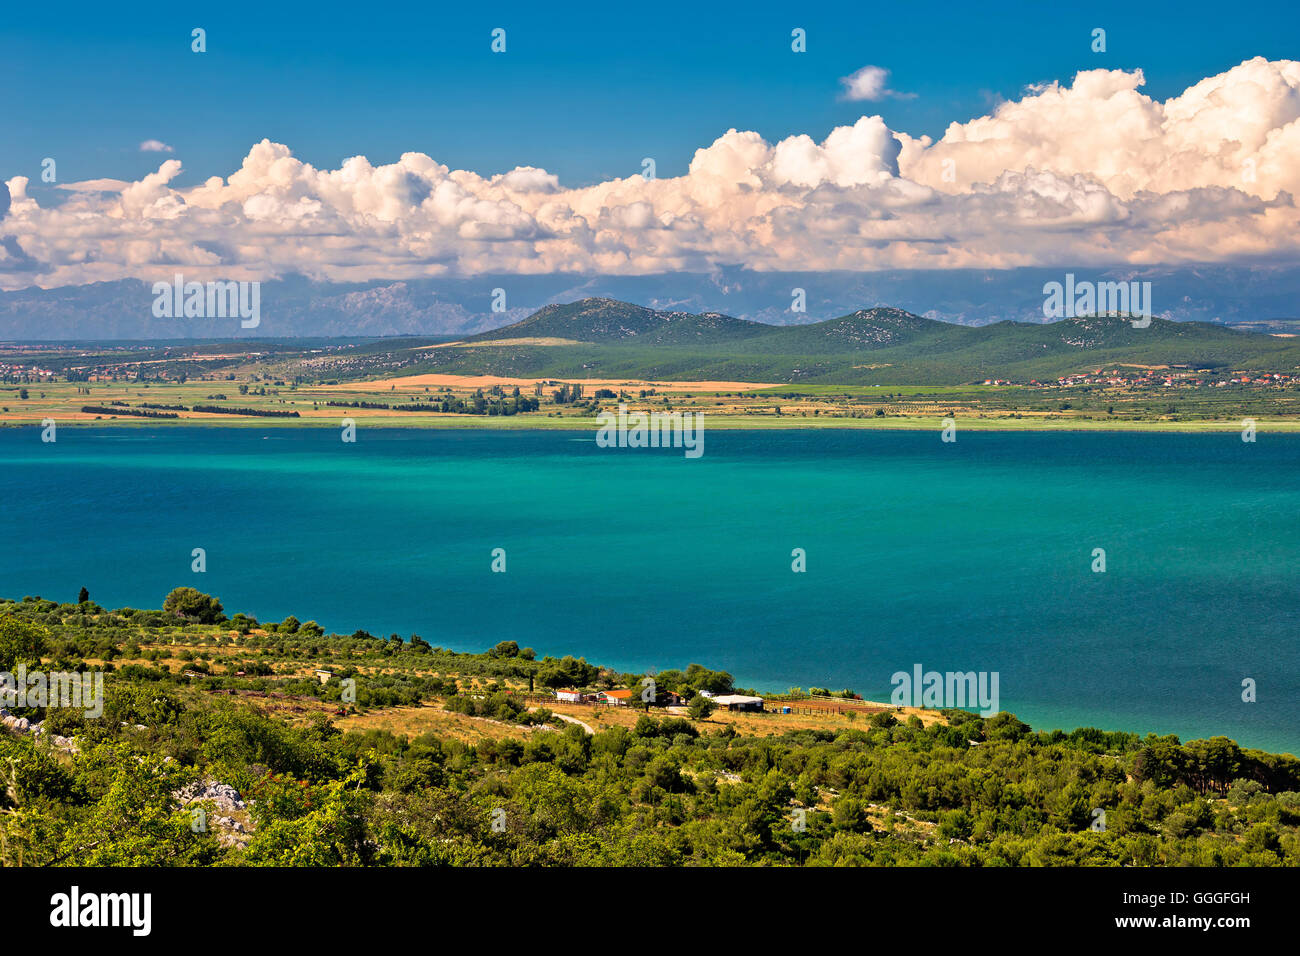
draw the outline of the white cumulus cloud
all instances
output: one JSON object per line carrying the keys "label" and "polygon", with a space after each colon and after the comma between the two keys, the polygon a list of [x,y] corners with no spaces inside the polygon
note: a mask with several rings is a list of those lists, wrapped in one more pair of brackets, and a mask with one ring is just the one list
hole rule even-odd
{"label": "white cumulus cloud", "polygon": [[292,273],[337,281],[510,273],[647,274],[739,265],[758,270],[852,270],[1184,263],[1300,259],[1300,162],[1300,62],[1253,58],[1161,102],[1144,94],[1142,71],[1096,70],[1038,87],[980,117],[951,125],[937,141],[892,130],[875,114],[816,137],[802,133],[771,143],[755,132],[732,129],[697,150],[683,176],[647,179],[638,174],[571,189],[546,170],[526,165],[492,177],[450,168],[421,152],[378,167],[361,155],[324,170],[296,158],[289,146],[264,140],[252,146],[237,170],[190,187],[175,185],[183,165],[173,157],[136,182],[99,179],[64,185],[63,201],[42,206],[27,191],[27,178],[10,178],[0,238],[20,254],[0,255],[0,287],[55,286],[125,278],[166,279],[179,270],[196,278],[265,279]]}
{"label": "white cumulus cloud", "polygon": [[844,88],[843,98],[850,101],[879,101],[888,97],[901,98],[913,98],[916,94],[899,93],[888,88],[889,70],[878,66],[866,65],[840,81]]}

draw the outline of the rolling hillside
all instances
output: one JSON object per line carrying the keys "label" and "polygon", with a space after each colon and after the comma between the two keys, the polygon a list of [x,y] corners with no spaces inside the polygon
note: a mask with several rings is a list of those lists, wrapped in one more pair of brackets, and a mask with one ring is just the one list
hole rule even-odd
{"label": "rolling hillside", "polygon": [[1043,324],[1001,322],[981,327],[958,326],[890,308],[876,308],[799,326],[772,326],[713,313],[665,312],[603,298],[546,307],[521,322],[463,340],[454,347],[429,350],[418,361],[424,371],[565,377],[630,377],[687,380],[697,379],[854,384],[959,384],[993,378],[1044,380],[1109,364],[1293,371],[1300,366],[1300,339],[1239,331],[1216,325],[1153,319],[1147,328],[1135,328],[1127,318],[1088,317]]}
{"label": "rolling hillside", "polygon": [[546,306],[520,322],[474,336],[472,341],[487,341],[526,338],[552,338],[594,343],[627,343],[672,346],[685,346],[734,342],[761,335],[769,330],[769,326],[716,313],[696,314],[672,311],[659,311],[606,298],[589,298],[567,304]]}

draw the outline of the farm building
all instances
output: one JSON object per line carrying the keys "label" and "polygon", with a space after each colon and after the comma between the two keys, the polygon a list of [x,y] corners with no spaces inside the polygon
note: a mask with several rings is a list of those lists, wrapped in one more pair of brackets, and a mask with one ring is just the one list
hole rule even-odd
{"label": "farm building", "polygon": [[627,688],[620,689],[607,691],[602,691],[596,698],[601,702],[621,706],[628,706],[631,702],[634,690]]}
{"label": "farm building", "polygon": [[577,690],[569,688],[563,688],[555,691],[556,700],[560,702],[573,703],[581,703],[583,699],[582,693]]}
{"label": "farm building", "polygon": [[739,695],[719,695],[712,698],[713,702],[719,706],[734,711],[763,711],[764,701],[762,697]]}

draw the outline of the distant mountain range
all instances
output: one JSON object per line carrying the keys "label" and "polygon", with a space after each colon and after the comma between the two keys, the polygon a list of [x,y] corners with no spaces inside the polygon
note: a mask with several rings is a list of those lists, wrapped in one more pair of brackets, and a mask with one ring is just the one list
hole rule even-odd
{"label": "distant mountain range", "polygon": [[[723,269],[713,273],[601,277],[569,274],[333,283],[294,277],[262,283],[260,325],[244,330],[236,319],[155,319],[151,284],[128,280],[46,290],[0,291],[0,340],[201,339],[392,336],[467,336],[519,322],[547,305],[595,297],[643,303],[650,310],[782,325],[801,325],[863,309],[891,306],[917,316],[965,326],[981,326],[1003,321],[1043,323],[1044,283],[1062,281],[1067,270],[1092,281],[1150,280],[1155,314],[1178,321],[1202,321],[1228,325],[1265,323],[1261,328],[1280,330],[1300,324],[1300,268],[1289,266],[1214,266],[1173,269],[964,270],[863,273],[759,273],[741,269]],[[807,310],[791,311],[800,289]]]}

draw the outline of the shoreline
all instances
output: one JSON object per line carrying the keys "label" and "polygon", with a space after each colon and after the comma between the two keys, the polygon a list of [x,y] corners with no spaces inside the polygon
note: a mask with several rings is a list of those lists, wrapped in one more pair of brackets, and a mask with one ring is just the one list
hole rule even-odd
{"label": "shoreline", "polygon": [[[59,428],[107,428],[130,427],[178,428],[234,427],[243,428],[339,428],[343,417],[353,420],[359,428],[397,430],[436,430],[565,431],[581,433],[597,431],[596,417],[539,418],[519,416],[449,415],[434,418],[413,413],[409,418],[358,415],[354,409],[339,409],[346,414],[289,418],[223,416],[219,415],[170,419],[124,417],[103,419],[91,417],[53,418]],[[1221,434],[1241,434],[1241,421],[1169,422],[1105,422],[1089,423],[1066,419],[1031,420],[1002,418],[956,418],[957,431],[995,432]],[[706,431],[841,430],[931,432],[943,429],[943,417],[911,416],[882,421],[864,418],[812,419],[794,415],[768,419],[739,416],[710,416],[703,412]],[[1254,418],[1257,434],[1300,434],[1300,420]],[[42,428],[43,419],[39,418],[0,419],[0,429]]]}

